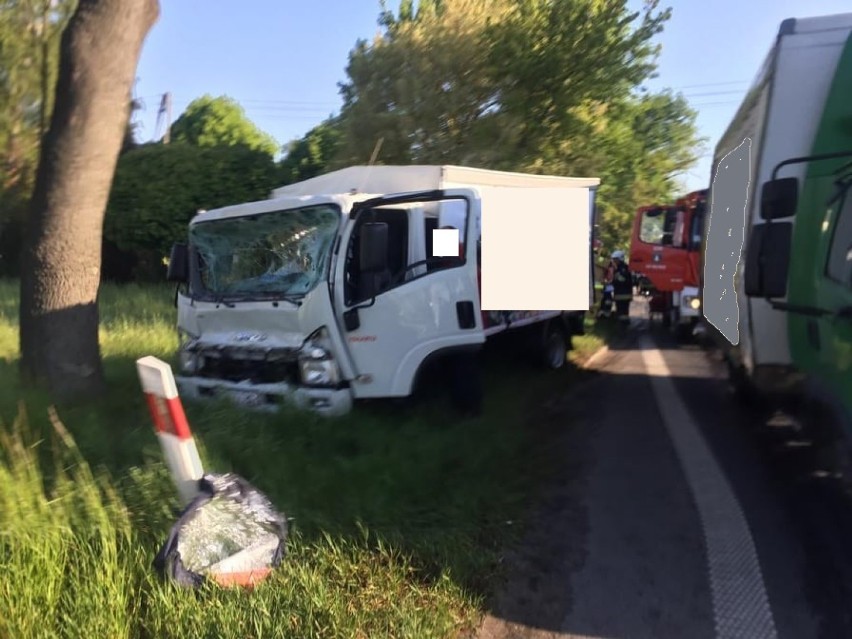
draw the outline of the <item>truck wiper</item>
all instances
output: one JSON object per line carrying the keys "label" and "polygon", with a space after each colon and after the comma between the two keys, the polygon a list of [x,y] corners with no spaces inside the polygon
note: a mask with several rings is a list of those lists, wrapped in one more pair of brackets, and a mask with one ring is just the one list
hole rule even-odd
{"label": "truck wiper", "polygon": [[268,298],[272,301],[285,301],[290,303],[299,308],[303,304],[303,296],[281,295],[279,296],[271,296]]}
{"label": "truck wiper", "polygon": [[229,308],[234,308],[235,304],[225,299],[225,293],[219,293],[214,299],[217,308],[223,304]]}
{"label": "truck wiper", "polygon": [[272,302],[285,301],[297,307],[301,306],[303,302],[302,300],[302,296],[298,297],[278,294],[268,294],[264,295],[249,295],[239,298],[243,301],[270,301]]}

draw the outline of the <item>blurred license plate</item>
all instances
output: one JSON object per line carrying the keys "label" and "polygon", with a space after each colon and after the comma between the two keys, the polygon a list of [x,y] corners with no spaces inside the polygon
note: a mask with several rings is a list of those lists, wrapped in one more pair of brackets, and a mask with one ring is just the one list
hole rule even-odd
{"label": "blurred license plate", "polygon": [[230,395],[235,402],[241,405],[248,406],[259,406],[265,403],[264,395],[258,392],[250,391],[231,391]]}

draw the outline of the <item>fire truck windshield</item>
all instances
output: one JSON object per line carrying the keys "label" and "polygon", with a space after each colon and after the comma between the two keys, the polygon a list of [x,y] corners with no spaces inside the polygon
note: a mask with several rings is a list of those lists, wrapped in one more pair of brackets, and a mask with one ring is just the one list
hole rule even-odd
{"label": "fire truck windshield", "polygon": [[664,207],[645,210],[643,214],[640,229],[639,239],[644,243],[662,245],[671,245],[673,240],[674,229],[676,222],[676,209]]}

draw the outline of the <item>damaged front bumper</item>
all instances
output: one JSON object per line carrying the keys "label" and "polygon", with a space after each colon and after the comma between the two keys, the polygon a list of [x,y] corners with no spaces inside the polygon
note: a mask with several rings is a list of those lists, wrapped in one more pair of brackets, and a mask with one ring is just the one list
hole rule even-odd
{"label": "damaged front bumper", "polygon": [[242,406],[256,410],[277,411],[284,402],[327,416],[339,416],[350,412],[353,403],[350,391],[346,388],[329,388],[297,386],[283,382],[254,384],[249,382],[236,382],[200,377],[176,376],[175,380],[183,397],[198,400],[211,399],[224,397]]}

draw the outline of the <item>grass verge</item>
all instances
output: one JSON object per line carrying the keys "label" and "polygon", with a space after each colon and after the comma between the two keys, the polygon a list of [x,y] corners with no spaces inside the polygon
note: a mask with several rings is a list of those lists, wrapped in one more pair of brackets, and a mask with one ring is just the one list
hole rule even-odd
{"label": "grass verge", "polygon": [[101,341],[110,393],[97,402],[58,407],[53,414],[46,396],[21,387],[17,377],[17,282],[0,282],[0,483],[0,571],[0,637],[452,637],[473,629],[499,569],[501,550],[521,533],[518,526],[538,485],[547,480],[557,462],[548,443],[548,430],[560,425],[538,423],[534,416],[543,399],[573,381],[571,370],[545,374],[493,355],[487,358],[486,403],[483,417],[459,422],[443,398],[398,409],[381,402],[334,420],[289,410],[273,415],[247,413],[224,403],[186,405],[207,469],[240,473],[264,491],[292,520],[287,559],[281,569],[251,593],[211,587],[200,593],[181,591],[156,579],[149,565],[173,521],[178,506],[139,390],[134,361],[145,354],[170,359],[177,344],[169,287],[103,286],[101,301]]}

